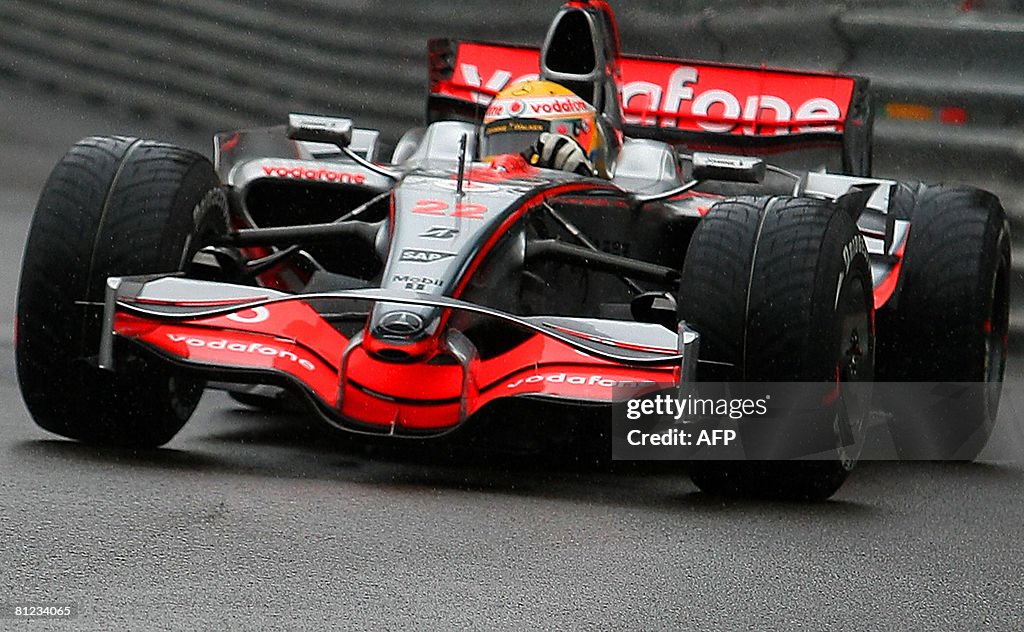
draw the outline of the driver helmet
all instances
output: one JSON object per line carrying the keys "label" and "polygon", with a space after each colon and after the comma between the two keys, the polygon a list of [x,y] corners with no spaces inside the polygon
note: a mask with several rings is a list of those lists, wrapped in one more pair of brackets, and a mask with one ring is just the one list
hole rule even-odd
{"label": "driver helmet", "polygon": [[598,123],[596,108],[570,90],[556,83],[543,80],[530,80],[511,85],[496,95],[485,112],[482,137],[481,155],[486,157],[529,152],[544,131],[569,136],[580,146],[593,164],[602,163],[603,137]]}

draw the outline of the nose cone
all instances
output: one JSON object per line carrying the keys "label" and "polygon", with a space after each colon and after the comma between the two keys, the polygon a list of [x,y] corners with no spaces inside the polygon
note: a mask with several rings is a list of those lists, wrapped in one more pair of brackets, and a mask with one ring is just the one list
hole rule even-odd
{"label": "nose cone", "polygon": [[439,346],[437,335],[440,328],[440,312],[436,308],[382,303],[375,306],[371,314],[364,337],[363,347],[380,358],[395,361],[409,361],[422,358],[435,352]]}
{"label": "nose cone", "polygon": [[425,329],[425,322],[421,316],[412,312],[401,310],[397,310],[386,313],[379,319],[373,332],[376,337],[385,338],[392,338],[400,340],[410,340]]}

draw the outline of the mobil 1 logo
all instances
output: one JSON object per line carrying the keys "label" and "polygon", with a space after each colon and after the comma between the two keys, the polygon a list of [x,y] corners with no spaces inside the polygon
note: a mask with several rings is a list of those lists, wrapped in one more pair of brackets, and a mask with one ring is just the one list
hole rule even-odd
{"label": "mobil 1 logo", "polygon": [[411,275],[396,275],[391,278],[394,283],[401,284],[405,290],[420,292],[427,292],[437,288],[441,288],[443,284],[441,280],[428,277]]}

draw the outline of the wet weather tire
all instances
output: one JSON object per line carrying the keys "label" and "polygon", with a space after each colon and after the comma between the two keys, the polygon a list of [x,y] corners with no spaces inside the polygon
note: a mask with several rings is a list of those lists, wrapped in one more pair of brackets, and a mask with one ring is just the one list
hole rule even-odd
{"label": "wet weather tire", "polygon": [[26,406],[37,424],[54,433],[86,442],[135,447],[156,447],[169,441],[191,416],[202,393],[204,383],[186,373],[132,352],[119,355],[115,373],[96,368],[106,277],[180,271],[189,259],[195,227],[202,219],[195,216],[198,204],[219,182],[209,161],[199,154],[165,144],[120,137],[91,137],[78,142],[57,164],[44,187],[34,215],[25,250],[18,297],[16,357],[19,383]]}
{"label": "wet weather tire", "polygon": [[[874,337],[871,280],[865,244],[851,216],[826,201],[802,198],[768,197],[729,199],[714,206],[694,232],[683,268],[678,300],[681,318],[701,334],[700,357],[718,364],[702,363],[698,369],[698,380],[726,382],[808,382],[871,381],[873,370]],[[838,490],[856,461],[856,449],[841,439],[837,430],[834,447],[827,458],[811,460],[691,461],[690,475],[695,484],[704,491],[718,495],[811,500],[828,498]],[[863,417],[847,421],[858,434],[863,430]],[[824,430],[832,441],[832,422]]]}
{"label": "wet weather tire", "polygon": [[[890,426],[898,455],[906,459],[973,460],[985,446],[995,423],[1007,353],[1009,316],[1010,235],[1006,215],[998,199],[988,192],[965,186],[930,185],[901,184],[892,196],[893,213],[911,222],[895,298],[878,311],[878,380],[888,382],[915,382],[913,389],[924,397],[919,401],[897,395],[897,389],[885,389],[887,397],[879,403],[893,415]],[[943,388],[948,397],[933,402],[937,383],[957,383]]]}

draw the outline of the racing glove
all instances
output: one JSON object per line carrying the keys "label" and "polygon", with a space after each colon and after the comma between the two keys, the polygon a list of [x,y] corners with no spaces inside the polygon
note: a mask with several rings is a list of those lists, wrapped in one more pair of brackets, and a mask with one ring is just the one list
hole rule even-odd
{"label": "racing glove", "polygon": [[534,147],[529,150],[526,158],[531,165],[577,173],[578,175],[594,176],[596,171],[581,147],[570,137],[555,133],[543,132]]}

